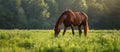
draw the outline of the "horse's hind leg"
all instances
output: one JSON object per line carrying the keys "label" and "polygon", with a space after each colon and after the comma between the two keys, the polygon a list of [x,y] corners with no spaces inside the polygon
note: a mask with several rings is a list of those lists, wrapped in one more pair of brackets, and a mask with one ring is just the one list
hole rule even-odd
{"label": "horse's hind leg", "polygon": [[74,36],[74,27],[75,26],[71,25],[72,33]]}
{"label": "horse's hind leg", "polygon": [[67,27],[64,25],[64,29],[63,36],[65,34],[66,30]]}
{"label": "horse's hind leg", "polygon": [[79,36],[81,36],[82,33],[81,26],[80,24],[78,27],[79,32]]}

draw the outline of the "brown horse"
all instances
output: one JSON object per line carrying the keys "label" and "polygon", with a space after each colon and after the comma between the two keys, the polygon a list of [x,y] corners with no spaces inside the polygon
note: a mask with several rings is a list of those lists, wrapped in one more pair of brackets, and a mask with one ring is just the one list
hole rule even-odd
{"label": "brown horse", "polygon": [[65,34],[66,30],[67,27],[71,27],[72,31],[73,36],[74,34],[74,26],[78,26],[79,34],[80,36],[82,32],[81,28],[82,24],[84,28],[84,33],[87,39],[88,29],[89,31],[88,20],[88,16],[83,12],[73,12],[73,11],[69,9],[65,11],[64,11],[60,17],[59,18],[56,24],[54,29],[55,33],[55,37],[57,37],[60,31],[60,26],[63,22],[64,26],[64,30],[63,35]]}

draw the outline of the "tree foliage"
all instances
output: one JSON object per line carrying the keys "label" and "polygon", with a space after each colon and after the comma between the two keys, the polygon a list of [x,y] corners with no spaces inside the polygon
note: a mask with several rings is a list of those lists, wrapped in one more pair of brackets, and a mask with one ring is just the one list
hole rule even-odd
{"label": "tree foliage", "polygon": [[68,9],[72,9],[74,11],[83,11],[87,13],[89,17],[89,25],[91,29],[120,29],[120,23],[119,25],[120,19],[120,14],[119,16],[120,12],[119,9],[120,9],[119,5],[120,6],[119,0],[0,0],[0,29],[51,29],[53,25],[55,25],[56,22],[59,17],[64,10]]}

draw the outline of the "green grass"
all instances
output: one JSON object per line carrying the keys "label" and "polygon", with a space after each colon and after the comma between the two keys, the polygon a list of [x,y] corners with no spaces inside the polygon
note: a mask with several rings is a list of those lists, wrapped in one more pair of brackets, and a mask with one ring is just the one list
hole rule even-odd
{"label": "green grass", "polygon": [[79,37],[77,29],[75,32],[75,33],[74,37],[71,32],[71,30],[67,30],[66,34],[64,35],[66,36],[62,36],[62,32],[63,32],[62,30],[57,38],[54,37],[54,31],[52,30],[0,30],[0,52],[120,52],[120,30],[90,30],[89,32],[88,39],[85,38],[84,34],[83,32],[81,37]]}

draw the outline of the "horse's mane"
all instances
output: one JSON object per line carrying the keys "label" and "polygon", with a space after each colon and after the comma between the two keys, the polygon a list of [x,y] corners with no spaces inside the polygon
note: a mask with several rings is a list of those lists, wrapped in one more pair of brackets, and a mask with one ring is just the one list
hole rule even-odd
{"label": "horse's mane", "polygon": [[65,10],[59,18],[55,26],[56,28],[58,25],[58,24],[60,21],[63,15],[67,13],[71,13],[75,18],[76,16],[72,10],[70,9],[66,9],[68,10]]}

